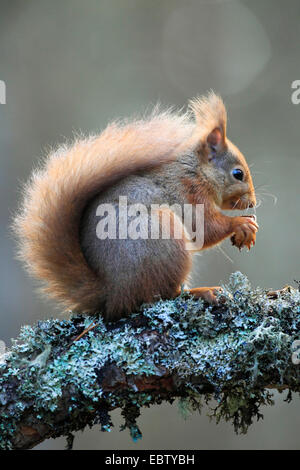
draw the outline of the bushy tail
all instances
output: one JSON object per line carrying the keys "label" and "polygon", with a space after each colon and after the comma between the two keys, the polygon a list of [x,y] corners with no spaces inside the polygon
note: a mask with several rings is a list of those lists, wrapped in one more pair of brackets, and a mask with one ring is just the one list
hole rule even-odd
{"label": "bushy tail", "polygon": [[19,256],[24,262],[30,274],[42,281],[42,290],[50,296],[58,300],[68,309],[83,312],[96,312],[105,286],[97,274],[92,271],[86,261],[81,250],[79,238],[79,225],[82,212],[88,201],[96,195],[126,176],[140,170],[152,168],[175,159],[184,142],[188,142],[194,126],[190,122],[187,116],[178,116],[167,112],[154,115],[149,119],[121,125],[113,124],[106,128],[99,136],[77,141],[69,148],[63,148],[49,156],[42,167],[33,173],[31,178],[25,189],[23,204],[14,222],[14,229],[19,239]]}

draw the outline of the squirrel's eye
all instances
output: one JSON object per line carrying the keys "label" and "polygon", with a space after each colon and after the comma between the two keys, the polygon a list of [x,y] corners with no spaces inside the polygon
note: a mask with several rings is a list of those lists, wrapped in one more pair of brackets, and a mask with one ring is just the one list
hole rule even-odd
{"label": "squirrel's eye", "polygon": [[237,168],[232,170],[232,175],[238,180],[242,181],[244,176],[244,172],[240,169]]}

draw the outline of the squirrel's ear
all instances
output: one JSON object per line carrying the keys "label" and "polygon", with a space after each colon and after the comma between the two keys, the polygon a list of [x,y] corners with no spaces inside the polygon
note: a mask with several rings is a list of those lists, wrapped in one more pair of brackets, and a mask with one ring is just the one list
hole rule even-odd
{"label": "squirrel's ear", "polygon": [[221,150],[225,145],[227,116],[225,106],[221,97],[212,92],[210,92],[207,96],[194,98],[190,103],[190,107],[194,114],[196,122],[196,132],[199,138],[199,149],[205,147],[215,151]]}
{"label": "squirrel's ear", "polygon": [[207,137],[206,139],[207,143],[209,146],[213,151],[217,151],[224,147],[225,143],[225,138],[223,133],[221,129],[217,127],[218,128],[213,129]]}

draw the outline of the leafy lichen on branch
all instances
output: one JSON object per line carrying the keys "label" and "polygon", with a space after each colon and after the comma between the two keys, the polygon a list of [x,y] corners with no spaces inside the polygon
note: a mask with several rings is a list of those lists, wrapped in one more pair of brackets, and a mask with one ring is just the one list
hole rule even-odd
{"label": "leafy lichen on branch", "polygon": [[[124,428],[129,428],[132,439],[142,437],[136,421],[142,407],[179,398],[180,408],[185,411],[201,410],[202,401],[217,400],[217,407],[211,411],[218,421],[223,418],[232,421],[237,432],[245,432],[255,417],[261,417],[260,405],[272,403],[269,387],[300,392],[300,367],[291,361],[292,343],[300,337],[300,292],[295,289],[288,290],[277,299],[270,299],[263,290],[251,287],[246,277],[237,272],[232,275],[222,294],[224,303],[218,306],[209,306],[184,294],[176,299],[143,306],[140,311],[116,323],[104,324],[101,318],[74,315],[68,320],[53,319],[39,322],[34,326],[23,327],[19,337],[5,356],[5,362],[0,363],[0,449],[31,447],[47,437],[67,436],[70,446],[72,442],[72,433],[89,425],[100,424],[103,430],[110,430],[112,424],[109,413],[112,409],[121,408],[124,419]],[[94,321],[98,325],[77,341],[77,336]]]}

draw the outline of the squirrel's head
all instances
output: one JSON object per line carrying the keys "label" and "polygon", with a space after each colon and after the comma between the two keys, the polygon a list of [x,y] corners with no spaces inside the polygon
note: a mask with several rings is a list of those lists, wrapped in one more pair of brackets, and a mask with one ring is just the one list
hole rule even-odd
{"label": "squirrel's head", "polygon": [[196,130],[195,137],[197,140],[196,151],[197,155],[201,162],[199,167],[201,174],[209,184],[213,196],[217,205],[222,209],[245,209],[256,206],[256,201],[255,192],[249,168],[244,157],[237,147],[226,137],[226,110],[222,99],[217,95],[212,92],[208,96],[195,99],[190,104],[196,119]]}

